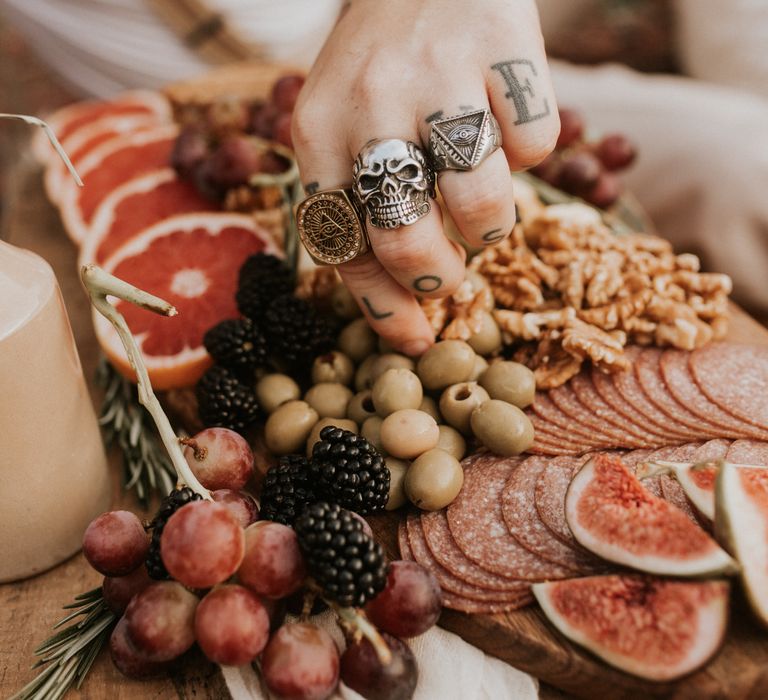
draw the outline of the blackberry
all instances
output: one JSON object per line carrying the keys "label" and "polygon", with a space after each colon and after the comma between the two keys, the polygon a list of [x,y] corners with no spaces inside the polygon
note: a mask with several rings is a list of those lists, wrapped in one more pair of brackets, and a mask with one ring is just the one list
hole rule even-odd
{"label": "blackberry", "polygon": [[240,381],[234,374],[224,367],[214,365],[205,373],[196,386],[196,393],[200,418],[206,426],[222,426],[242,433],[255,422],[258,416],[258,406],[254,391]]}
{"label": "blackberry", "polygon": [[329,323],[317,314],[314,308],[306,301],[290,295],[283,295],[274,300],[266,311],[264,326],[270,346],[275,356],[283,359],[294,368],[308,368],[316,357],[329,351],[335,344],[335,334]]}
{"label": "blackberry", "polygon": [[310,484],[309,475],[309,465],[307,460],[304,456],[298,454],[281,457],[278,464],[270,467],[266,474],[262,489],[260,504],[260,518],[274,521],[291,526],[307,504],[316,499]]}
{"label": "blackberry", "polygon": [[264,336],[249,318],[224,320],[208,330],[203,337],[203,344],[216,363],[229,369],[243,377],[252,376],[255,370],[266,365],[267,361],[267,346]]}
{"label": "blackberry", "polygon": [[152,532],[150,544],[145,563],[150,578],[157,580],[165,580],[170,578],[161,558],[160,551],[160,539],[165,525],[170,517],[181,507],[193,501],[202,500],[202,495],[195,493],[190,487],[184,487],[180,489],[175,489],[162,501],[158,510],[149,526]]}
{"label": "blackberry", "polygon": [[378,451],[365,438],[331,425],[321,429],[319,441],[315,443],[309,468],[313,483],[320,496],[343,507],[359,513],[372,513],[383,510],[388,500],[390,481],[390,472]]}
{"label": "blackberry", "polygon": [[308,506],[295,522],[295,528],[301,548],[305,556],[309,572],[326,596],[344,607],[362,607],[385,587],[386,579],[386,566],[382,547],[363,531],[363,522],[351,512],[337,505],[321,501]]}
{"label": "blackberry", "polygon": [[277,257],[267,254],[259,253],[249,257],[240,268],[238,286],[236,298],[238,308],[243,315],[257,321],[262,319],[271,302],[279,296],[292,293],[294,286],[292,275],[289,269]]}

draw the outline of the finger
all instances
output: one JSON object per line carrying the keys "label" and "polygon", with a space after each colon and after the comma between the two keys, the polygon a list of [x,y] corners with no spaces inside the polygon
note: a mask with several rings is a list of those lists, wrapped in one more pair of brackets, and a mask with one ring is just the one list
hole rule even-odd
{"label": "finger", "polygon": [[[456,290],[464,279],[464,255],[444,236],[440,208],[429,199],[425,191],[426,162],[424,151],[420,156],[406,141],[418,143],[419,139],[412,112],[409,119],[377,119],[374,115],[386,115],[388,110],[375,108],[367,111],[365,119],[354,124],[350,136],[350,152],[357,154],[373,138],[382,138],[370,158],[364,157],[359,161],[362,199],[368,215],[368,235],[375,255],[391,276],[412,293],[427,297],[443,297]],[[389,220],[396,221],[418,198],[423,198],[431,206],[428,213],[412,223],[388,228],[382,226]]]}
{"label": "finger", "polygon": [[[508,236],[515,223],[515,208],[512,176],[504,152],[498,148],[472,170],[443,170],[438,175],[438,184],[446,206],[459,231],[470,246],[480,247],[499,242]],[[450,91],[446,89],[436,102],[432,101],[422,113],[430,116],[420,119],[423,138],[427,144],[432,130],[439,132],[435,135],[456,145],[469,163],[476,136],[480,136],[485,116],[484,110],[489,110],[482,76],[478,75],[453,82]],[[446,108],[436,111],[432,109],[439,101],[444,105],[456,105],[455,109]],[[462,97],[445,97],[463,86],[465,91]]]}

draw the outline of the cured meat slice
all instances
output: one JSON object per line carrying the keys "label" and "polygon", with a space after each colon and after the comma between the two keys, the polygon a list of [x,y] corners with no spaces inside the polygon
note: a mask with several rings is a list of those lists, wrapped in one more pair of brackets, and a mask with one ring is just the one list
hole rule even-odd
{"label": "cured meat slice", "polygon": [[[694,509],[678,480],[671,475],[665,474],[660,477],[661,494],[663,498],[677,507],[695,523],[702,525],[702,521],[698,518]],[[705,446],[696,443],[692,443],[675,448],[667,457],[657,457],[657,459],[664,459],[669,461],[688,462],[695,461],[697,453]]]}
{"label": "cured meat slice", "polygon": [[550,460],[543,457],[532,457],[520,463],[509,476],[502,492],[502,515],[511,534],[524,547],[539,556],[581,574],[593,571],[599,563],[594,557],[566,544],[552,534],[539,517],[535,502],[535,492],[536,484],[541,474],[548,466]]}
{"label": "cured meat slice", "polygon": [[696,350],[689,356],[689,367],[696,384],[707,398],[716,404],[726,413],[759,428],[763,438],[768,439],[768,347],[763,346],[726,343],[715,343]]}
{"label": "cured meat slice", "polygon": [[594,449],[593,445],[587,445],[569,440],[564,432],[552,432],[562,430],[553,425],[542,422],[534,416],[531,418],[534,429],[534,442],[528,451],[532,453],[536,453],[552,455],[571,455],[580,454]]}
{"label": "cured meat slice", "polygon": [[735,464],[762,466],[768,466],[768,442],[762,441],[741,439],[734,441],[727,450],[724,458],[729,462]]}
{"label": "cured meat slice", "polygon": [[610,447],[646,447],[657,444],[662,439],[647,433],[644,437],[625,431],[620,431],[602,419],[593,412],[591,407],[580,402],[570,385],[566,384],[550,391],[549,395],[553,403],[564,413],[580,423],[589,433],[603,435]]}
{"label": "cured meat slice", "polygon": [[550,460],[540,474],[535,486],[534,499],[537,512],[542,522],[555,537],[565,544],[571,547],[579,547],[567,524],[565,516],[565,495],[574,475],[588,457],[586,455],[579,457],[558,457]]}
{"label": "cured meat slice", "polygon": [[406,530],[410,547],[416,561],[433,574],[438,581],[442,589],[473,600],[498,603],[515,602],[526,595],[529,587],[521,587],[513,591],[493,591],[469,584],[455,576],[448,570],[437,562],[427,544],[422,527],[419,516],[412,513],[407,516],[406,523]]}
{"label": "cured meat slice", "polygon": [[650,401],[678,427],[683,426],[693,431],[700,438],[715,438],[721,436],[722,430],[715,424],[692,413],[671,395],[662,377],[660,363],[662,351],[656,348],[644,348],[639,355],[634,365],[639,384]]}
{"label": "cured meat slice", "polygon": [[520,592],[529,590],[529,584],[488,571],[466,557],[456,544],[448,526],[445,510],[422,513],[420,521],[427,545],[436,561],[458,578],[473,586],[497,592]]}
{"label": "cured meat slice", "polygon": [[562,433],[570,443],[581,445],[588,445],[594,447],[606,447],[610,441],[601,436],[597,436],[586,428],[577,424],[571,417],[561,411],[552,401],[547,394],[538,391],[535,396],[534,403],[529,411],[533,412],[553,432],[557,434]]}
{"label": "cured meat slice", "polygon": [[[720,437],[765,437],[764,431],[745,422],[724,410],[708,399],[695,382],[688,367],[689,353],[679,350],[665,350],[661,356],[660,365],[663,379],[669,391],[678,402],[686,406],[691,412],[700,417],[706,419],[720,427]],[[721,381],[722,374],[717,380]]]}
{"label": "cured meat slice", "polygon": [[506,480],[519,460],[484,454],[465,461],[465,478],[462,490],[454,502],[448,507],[447,517],[450,530],[457,544],[467,557],[490,571],[519,580],[538,580],[567,578],[572,574],[571,570],[544,560],[521,546],[510,534],[503,519],[500,496]]}
{"label": "cured meat slice", "polygon": [[[618,393],[623,399],[623,403],[613,407],[633,419],[643,432],[649,432],[664,438],[666,442],[678,442],[696,439],[700,436],[700,432],[671,424],[667,417],[648,399],[639,382],[633,368],[628,371],[613,373],[610,377]],[[633,366],[642,350],[639,346],[630,346],[625,349],[625,354]]]}

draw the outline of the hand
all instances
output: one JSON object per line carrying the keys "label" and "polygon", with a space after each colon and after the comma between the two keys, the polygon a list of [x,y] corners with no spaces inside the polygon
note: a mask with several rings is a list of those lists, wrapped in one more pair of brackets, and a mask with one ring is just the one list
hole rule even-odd
{"label": "hand", "polygon": [[[559,132],[559,121],[534,0],[353,0],[331,33],[302,90],[293,118],[292,137],[306,191],[351,186],[353,161],[363,145],[371,139],[397,138],[428,145],[431,120],[479,109],[490,109],[500,124],[504,144],[471,172],[443,171],[437,181],[446,206],[466,242],[475,248],[503,241],[516,223],[511,171],[529,167],[541,161],[553,148]],[[386,230],[368,224],[372,251],[338,267],[338,271],[374,329],[404,353],[418,356],[434,342],[433,333],[414,296],[441,297],[453,293],[464,279],[465,249],[444,237],[440,209],[434,203],[429,214],[410,226]]]}

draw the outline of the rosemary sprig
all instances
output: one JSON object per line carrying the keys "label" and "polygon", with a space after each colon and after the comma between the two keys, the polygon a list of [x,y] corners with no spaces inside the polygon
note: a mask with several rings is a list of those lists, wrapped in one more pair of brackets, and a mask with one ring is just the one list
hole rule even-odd
{"label": "rosemary sprig", "polygon": [[34,652],[39,658],[32,668],[43,668],[34,679],[8,700],[59,700],[72,686],[79,688],[108,637],[116,615],[107,608],[102,596],[102,588],[98,587],[75,597],[74,602],[63,607],[67,610],[74,610],[55,625],[54,630],[79,617],[83,618],[58,631],[41,644]]}
{"label": "rosemary sprig", "polygon": [[99,420],[105,441],[108,446],[116,442],[123,455],[123,481],[125,490],[134,489],[141,504],[147,508],[152,492],[159,492],[164,496],[172,490],[175,482],[175,474],[165,452],[158,443],[151,417],[146,409],[138,402],[135,386],[120,375],[103,357],[97,369],[96,380],[106,390]]}

